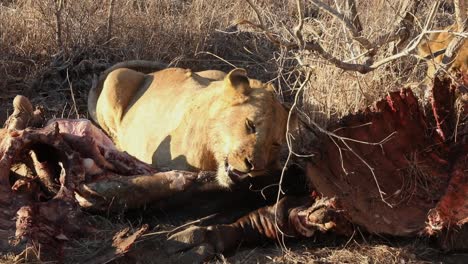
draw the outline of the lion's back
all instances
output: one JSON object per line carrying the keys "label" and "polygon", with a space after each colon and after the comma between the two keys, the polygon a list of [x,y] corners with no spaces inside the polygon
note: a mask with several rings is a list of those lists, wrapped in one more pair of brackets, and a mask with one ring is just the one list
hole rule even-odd
{"label": "lion's back", "polygon": [[154,155],[158,151],[158,164],[153,164],[156,166],[162,166],[169,162],[172,157],[170,154],[171,134],[182,123],[187,111],[191,106],[192,98],[198,90],[203,88],[206,84],[201,84],[199,80],[195,80],[191,75],[189,70],[178,68],[170,68],[147,75],[145,82],[134,95],[123,116],[120,125],[118,136],[118,146],[122,149],[142,160],[149,163],[155,163]]}

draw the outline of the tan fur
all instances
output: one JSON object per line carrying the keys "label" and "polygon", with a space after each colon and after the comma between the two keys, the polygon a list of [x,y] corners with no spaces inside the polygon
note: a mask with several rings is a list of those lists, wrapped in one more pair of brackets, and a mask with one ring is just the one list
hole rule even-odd
{"label": "tan fur", "polygon": [[[145,74],[126,68],[120,68],[109,72],[103,79],[103,87],[94,87],[90,92],[89,104],[90,112],[95,110],[97,122],[113,139],[117,146],[144,161],[152,164],[156,167],[185,170],[218,170],[219,183],[228,186],[233,183],[226,170],[225,161],[237,171],[248,172],[252,176],[258,175],[277,165],[278,145],[284,141],[287,112],[275,98],[269,86],[259,81],[247,78],[244,70],[236,69],[227,74],[220,71],[206,71],[194,73],[189,70],[178,68],[170,68],[149,74]],[[255,126],[256,133],[252,133],[246,124],[248,118]],[[247,159],[254,166],[251,171]]]}
{"label": "tan fur", "polygon": [[[439,33],[433,33],[429,35],[428,39],[422,41],[418,48],[418,55],[425,58],[429,59],[428,66],[427,77],[432,78],[433,77],[438,65],[441,63],[443,56],[443,52],[437,56],[432,55],[440,51],[444,51],[455,35],[451,33],[447,32],[441,32]],[[449,71],[457,73],[461,73],[468,74],[468,41],[465,39],[463,46],[459,50],[454,62],[453,63],[450,68]],[[448,31],[453,31],[457,29],[457,27],[453,25],[444,29]]]}

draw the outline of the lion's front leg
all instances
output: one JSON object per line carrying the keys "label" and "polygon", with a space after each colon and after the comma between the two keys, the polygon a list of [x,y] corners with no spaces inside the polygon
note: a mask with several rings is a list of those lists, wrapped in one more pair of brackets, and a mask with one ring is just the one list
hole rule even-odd
{"label": "lion's front leg", "polygon": [[167,242],[166,247],[167,252],[173,256],[179,263],[186,263],[203,262],[217,254],[227,252],[243,245],[255,244],[266,239],[275,240],[282,237],[312,237],[317,231],[324,232],[332,229],[342,233],[347,233],[348,223],[335,208],[335,203],[333,199],[323,198],[315,199],[311,197],[285,197],[276,204],[271,206],[264,207],[250,213],[231,224],[223,225],[215,225],[206,227],[194,226],[170,236]]}

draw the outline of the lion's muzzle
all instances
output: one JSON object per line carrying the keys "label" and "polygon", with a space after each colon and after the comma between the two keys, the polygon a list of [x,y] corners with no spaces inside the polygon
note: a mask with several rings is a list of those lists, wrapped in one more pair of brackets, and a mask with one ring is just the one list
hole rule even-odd
{"label": "lion's muzzle", "polygon": [[[265,166],[258,166],[254,165],[257,164],[250,159],[246,158],[245,158],[243,163],[242,166],[237,167],[231,163],[230,163],[228,158],[226,158],[224,164],[225,170],[230,179],[235,183],[244,181],[248,178],[253,177],[260,175],[263,175],[265,171],[263,168]],[[264,164],[261,161],[260,165]]]}

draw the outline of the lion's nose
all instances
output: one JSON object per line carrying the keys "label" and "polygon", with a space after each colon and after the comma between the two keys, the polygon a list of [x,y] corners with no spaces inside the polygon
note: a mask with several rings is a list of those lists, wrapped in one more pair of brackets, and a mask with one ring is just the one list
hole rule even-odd
{"label": "lion's nose", "polygon": [[254,166],[252,162],[249,158],[245,158],[244,162],[245,162],[246,167],[248,170],[249,171],[250,171],[254,170]]}

